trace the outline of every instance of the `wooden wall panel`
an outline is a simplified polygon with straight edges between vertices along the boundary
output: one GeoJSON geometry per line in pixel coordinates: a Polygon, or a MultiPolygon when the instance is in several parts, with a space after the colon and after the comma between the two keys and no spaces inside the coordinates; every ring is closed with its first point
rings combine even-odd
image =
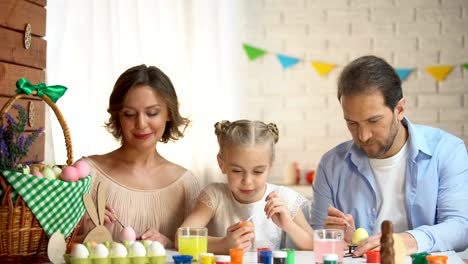
{"type": "Polygon", "coordinates": [[[0,26],[10,28],[19,31],[24,32],[27,23],[31,24],[31,34],[38,36],[45,36],[46,32],[46,9],[34,3],[23,0],[0,0],[0,26]]]}
{"type": "Polygon", "coordinates": [[[30,49],[24,49],[24,34],[15,31],[0,27],[0,61],[5,61],[12,62],[16,64],[24,65],[29,66],[36,68],[42,69],[46,68],[46,41],[41,38],[32,36],[32,40],[31,44],[30,49]]]}
{"type": "Polygon", "coordinates": [[[2,62],[0,62],[0,95],[7,96],[11,96],[15,95],[16,85],[17,80],[23,77],[27,78],[32,84],[45,83],[45,71],[39,69],[31,68],[23,66],[2,62]]]}
{"type": "MultiPolygon", "coordinates": [[[[28,114],[32,116],[33,120],[32,124],[28,123],[26,127],[27,131],[35,130],[41,127],[45,128],[44,127],[45,121],[45,111],[46,103],[42,101],[34,100],[21,99],[17,101],[16,100],[15,104],[19,104],[26,110],[28,114]],[[32,107],[29,105],[32,104],[32,107]],[[32,110],[32,112],[29,111],[32,110]]],[[[4,97],[0,96],[0,106],[3,106],[9,99],[8,97],[4,97]]],[[[16,118],[17,112],[13,108],[7,112],[12,116],[16,118]]]]}

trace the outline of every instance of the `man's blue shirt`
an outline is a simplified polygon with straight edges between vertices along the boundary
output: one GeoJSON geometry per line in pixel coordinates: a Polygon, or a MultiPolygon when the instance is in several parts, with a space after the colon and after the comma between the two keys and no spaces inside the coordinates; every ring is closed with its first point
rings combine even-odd
{"type": "MultiPolygon", "coordinates": [[[[468,155],[466,146],[462,140],[442,130],[426,126],[412,124],[406,117],[402,122],[408,129],[409,134],[408,141],[409,152],[405,175],[405,203],[410,231],[406,231],[414,236],[417,242],[419,252],[427,252],[452,250],[461,251],[468,247],[468,155]]],[[[352,140],[338,145],[323,156],[317,170],[313,186],[313,198],[311,226],[315,229],[322,228],[330,204],[347,214],[353,215],[356,226],[365,228],[370,234],[374,234],[374,226],[380,209],[378,188],[367,155],[355,145],[352,140]]]]}

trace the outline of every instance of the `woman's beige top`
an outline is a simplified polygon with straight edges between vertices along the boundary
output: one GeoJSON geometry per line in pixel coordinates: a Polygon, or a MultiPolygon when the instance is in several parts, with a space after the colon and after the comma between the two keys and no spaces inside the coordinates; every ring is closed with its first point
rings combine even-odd
{"type": "MultiPolygon", "coordinates": [[[[187,171],[175,181],[169,185],[163,188],[152,190],[142,190],[131,188],[120,183],[111,177],[91,159],[85,157],[91,168],[90,173],[92,177],[91,195],[96,202],[97,187],[100,182],[105,183],[107,192],[106,199],[106,204],[114,208],[118,219],[125,225],[133,227],[137,236],[141,236],[144,232],[150,228],[154,228],[173,241],[177,229],[182,223],[185,217],[189,214],[195,203],[200,191],[200,183],[198,178],[193,175],[190,171],[187,171]]],[[[119,235],[122,229],[121,225],[115,223],[111,231],[114,240],[119,241],[119,235]]],[[[88,232],[90,228],[85,226],[83,231],[88,232]]],[[[84,226],[87,222],[83,221],[84,226]]]]}

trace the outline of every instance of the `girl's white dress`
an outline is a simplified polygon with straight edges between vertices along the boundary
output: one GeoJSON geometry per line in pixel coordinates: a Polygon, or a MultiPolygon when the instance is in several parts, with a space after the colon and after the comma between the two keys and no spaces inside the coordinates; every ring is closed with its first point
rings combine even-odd
{"type": "Polygon", "coordinates": [[[271,184],[267,184],[266,192],[260,201],[248,204],[239,203],[234,197],[227,183],[212,183],[203,189],[198,199],[199,200],[214,211],[214,215],[207,226],[209,236],[220,237],[224,237],[228,227],[242,220],[245,220],[253,215],[253,218],[249,221],[253,222],[255,230],[255,236],[253,248],[263,247],[267,247],[273,250],[281,248],[285,246],[285,234],[271,219],[267,219],[264,209],[266,204],[265,199],[273,190],[287,203],[288,210],[293,218],[294,218],[301,208],[306,205],[306,199],[301,195],[295,191],[287,187],[271,184]]]}

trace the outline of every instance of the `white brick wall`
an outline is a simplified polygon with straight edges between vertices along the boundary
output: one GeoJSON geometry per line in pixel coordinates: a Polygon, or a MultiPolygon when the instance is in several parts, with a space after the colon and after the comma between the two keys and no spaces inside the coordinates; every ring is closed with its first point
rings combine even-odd
{"type": "Polygon", "coordinates": [[[316,166],[324,153],[342,141],[351,139],[343,120],[341,108],[336,98],[336,79],[345,64],[361,55],[372,54],[383,57],[396,67],[408,67],[416,69],[403,84],[404,93],[407,100],[407,115],[413,122],[439,127],[462,137],[468,145],[468,70],[461,69],[460,63],[468,63],[468,0],[257,0],[243,0],[244,5],[241,29],[242,41],[272,51],[264,57],[251,62],[244,58],[240,62],[241,113],[238,118],[254,118],[277,123],[280,130],[280,140],[277,146],[277,158],[271,181],[281,183],[284,166],[294,161],[316,166]],[[443,82],[436,82],[423,68],[441,64],[456,64],[454,69],[443,82]],[[338,65],[327,77],[320,77],[309,63],[313,60],[334,63],[338,65]],[[303,61],[289,69],[283,71],[274,53],[300,57],[303,61]]]}

